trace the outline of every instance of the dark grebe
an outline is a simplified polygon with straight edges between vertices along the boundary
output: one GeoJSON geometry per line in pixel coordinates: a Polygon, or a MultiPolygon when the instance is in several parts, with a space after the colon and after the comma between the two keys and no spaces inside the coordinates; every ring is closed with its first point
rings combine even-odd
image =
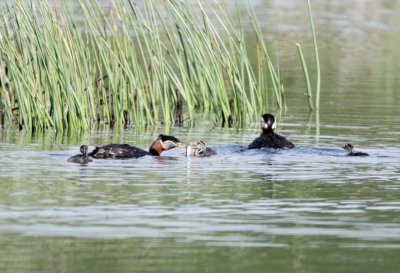
{"type": "Polygon", "coordinates": [[[275,117],[271,114],[263,114],[262,117],[262,121],[261,128],[262,126],[262,131],[261,135],[252,142],[248,147],[250,149],[257,149],[265,147],[270,148],[278,149],[285,148],[289,148],[289,149],[294,147],[294,145],[284,137],[275,133],[276,126],[275,117]]]}
{"type": "Polygon", "coordinates": [[[347,150],[347,156],[366,156],[370,155],[368,153],[360,152],[353,152],[353,148],[354,148],[352,144],[347,144],[343,147],[342,148],[347,150]]]}
{"type": "Polygon", "coordinates": [[[82,145],[80,148],[80,150],[81,154],[78,154],[73,156],[69,158],[68,157],[68,162],[78,163],[83,164],[87,164],[87,163],[92,161],[92,160],[88,155],[88,146],[86,145],[82,145]]]}
{"type": "Polygon", "coordinates": [[[172,149],[180,145],[181,143],[176,137],[160,134],[158,138],[153,142],[148,152],[140,148],[126,144],[111,144],[95,148],[89,155],[95,158],[117,158],[121,159],[126,158],[136,158],[141,157],[147,155],[159,156],[163,151],[172,149]]]}
{"type": "Polygon", "coordinates": [[[196,142],[191,142],[186,148],[186,156],[204,157],[214,155],[217,153],[212,149],[206,146],[204,142],[202,141],[194,141],[196,142]]]}

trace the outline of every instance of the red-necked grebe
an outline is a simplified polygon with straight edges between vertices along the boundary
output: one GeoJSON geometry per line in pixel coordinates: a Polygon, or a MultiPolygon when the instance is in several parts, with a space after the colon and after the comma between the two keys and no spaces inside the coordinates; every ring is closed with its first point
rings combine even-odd
{"type": "Polygon", "coordinates": [[[262,117],[262,121],[261,128],[262,126],[262,131],[261,135],[252,142],[248,147],[250,149],[257,149],[265,147],[268,148],[280,149],[285,148],[293,148],[295,144],[293,144],[284,137],[275,133],[276,126],[275,117],[271,114],[263,114],[262,117]]]}
{"type": "Polygon", "coordinates": [[[118,159],[129,158],[136,158],[141,157],[146,155],[159,156],[163,151],[172,149],[182,144],[176,137],[160,134],[156,140],[151,144],[149,151],[146,151],[140,148],[126,144],[111,144],[95,148],[89,155],[95,158],[114,158],[118,159]]]}

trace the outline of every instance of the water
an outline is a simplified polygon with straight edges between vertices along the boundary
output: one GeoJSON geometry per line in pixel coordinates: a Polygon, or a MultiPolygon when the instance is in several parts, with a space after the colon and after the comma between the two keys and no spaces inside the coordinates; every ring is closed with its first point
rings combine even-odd
{"type": "MultiPolygon", "coordinates": [[[[202,139],[216,149],[219,154],[209,158],[185,158],[183,149],[176,149],[165,152],[162,157],[148,157],[126,160],[97,160],[86,166],[66,162],[69,156],[78,152],[78,144],[61,144],[56,138],[51,144],[41,144],[45,137],[23,140],[22,144],[2,142],[0,148],[7,156],[0,159],[2,170],[0,177],[0,238],[2,246],[0,256],[7,272],[32,272],[39,269],[43,272],[51,272],[56,268],[61,271],[124,272],[128,269],[138,272],[172,271],[185,272],[211,271],[264,272],[267,265],[271,272],[323,271],[339,272],[342,265],[348,272],[375,272],[375,268],[385,268],[387,272],[396,272],[398,265],[395,253],[400,251],[400,231],[399,227],[400,193],[399,168],[400,148],[377,145],[367,139],[368,133],[350,134],[356,147],[371,154],[367,158],[344,157],[345,151],[339,147],[349,139],[324,133],[332,128],[321,128],[320,145],[315,145],[315,136],[304,133],[304,123],[288,119],[281,131],[290,137],[298,146],[291,151],[253,150],[242,150],[257,135],[256,128],[236,130],[230,129],[208,128],[206,124],[193,129],[175,128],[172,133],[182,139],[202,139]]],[[[114,133],[105,133],[100,137],[96,133],[83,137],[86,144],[98,141],[108,143],[114,133]]],[[[136,139],[135,131],[128,130],[117,135],[127,139],[136,139]]],[[[150,144],[153,133],[143,133],[142,148],[150,144]]],[[[334,129],[356,131],[359,127],[354,125],[334,129]]]]}
{"type": "Polygon", "coordinates": [[[338,1],[332,4],[316,0],[314,13],[319,36],[322,71],[322,98],[320,115],[308,114],[301,71],[294,45],[295,39],[310,50],[305,6],[293,1],[264,3],[260,1],[256,12],[267,15],[273,31],[267,34],[279,41],[280,66],[287,85],[288,111],[278,118],[278,132],[288,137],[297,146],[292,150],[245,150],[246,146],[259,134],[258,120],[246,128],[221,128],[200,116],[194,128],[151,128],[147,130],[97,131],[69,138],[58,136],[51,132],[33,135],[9,129],[0,129],[0,220],[0,272],[304,272],[400,272],[400,234],[400,138],[399,84],[398,19],[395,15],[400,6],[398,1],[338,1]],[[170,133],[185,142],[201,140],[217,150],[218,155],[208,158],[186,158],[181,148],[166,151],[162,156],[125,160],[97,160],[85,166],[66,162],[68,157],[79,152],[79,144],[84,143],[94,146],[113,142],[126,143],[146,148],[159,133],[170,133]],[[346,157],[341,145],[352,143],[355,149],[370,153],[369,157],[346,157]]]}

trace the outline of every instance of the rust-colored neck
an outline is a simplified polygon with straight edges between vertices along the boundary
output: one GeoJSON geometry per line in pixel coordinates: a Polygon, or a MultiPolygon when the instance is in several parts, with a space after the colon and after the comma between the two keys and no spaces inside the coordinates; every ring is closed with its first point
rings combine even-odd
{"type": "Polygon", "coordinates": [[[154,141],[151,146],[149,150],[150,154],[156,156],[160,156],[161,152],[164,150],[161,143],[161,140],[158,139],[154,141]]]}

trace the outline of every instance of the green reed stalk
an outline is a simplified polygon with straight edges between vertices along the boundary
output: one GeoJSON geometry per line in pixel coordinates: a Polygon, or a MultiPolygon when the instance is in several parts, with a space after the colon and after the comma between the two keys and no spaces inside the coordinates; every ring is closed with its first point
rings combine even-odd
{"type": "Polygon", "coordinates": [[[310,0],[307,0],[309,15],[312,33],[313,37],[313,41],[315,54],[316,63],[317,75],[316,97],[316,108],[317,112],[319,110],[320,98],[320,86],[321,80],[320,67],[318,49],[317,42],[314,25],[313,20],[311,7],[310,0]]]}
{"type": "Polygon", "coordinates": [[[296,43],[299,55],[301,61],[304,74],[305,84],[306,82],[308,100],[309,106],[309,110],[311,111],[315,110],[314,109],[312,98],[312,93],[311,84],[309,78],[308,70],[301,47],[302,46],[298,43],[296,43]]]}
{"type": "Polygon", "coordinates": [[[286,105],[284,104],[283,95],[283,90],[280,77],[279,78],[279,73],[277,73],[272,62],[267,49],[261,30],[260,26],[256,18],[256,16],[253,8],[252,8],[248,11],[252,19],[252,21],[258,40],[258,44],[260,47],[266,61],[266,67],[269,73],[276,100],[277,100],[277,105],[279,109],[286,108],[286,105]]]}

